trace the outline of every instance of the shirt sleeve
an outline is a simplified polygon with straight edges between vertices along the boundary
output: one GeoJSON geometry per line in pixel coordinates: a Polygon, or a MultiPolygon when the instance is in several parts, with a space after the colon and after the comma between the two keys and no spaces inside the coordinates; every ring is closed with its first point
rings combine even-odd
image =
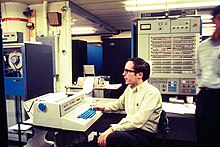
{"type": "Polygon", "coordinates": [[[201,70],[200,63],[199,52],[200,54],[199,50],[201,47],[201,45],[198,45],[196,55],[196,85],[197,91],[196,89],[197,95],[199,91],[198,87],[199,89],[198,85],[199,86],[198,84],[201,78],[201,73],[202,75],[201,70]]]}
{"type": "Polygon", "coordinates": [[[113,124],[111,125],[114,131],[123,131],[132,130],[134,129],[143,127],[147,122],[147,121],[151,121],[149,119],[152,117],[154,117],[158,119],[159,121],[158,117],[160,114],[158,109],[161,109],[162,111],[162,102],[161,95],[158,91],[158,93],[151,93],[147,95],[145,95],[141,104],[140,107],[139,111],[137,111],[134,115],[130,116],[128,116],[124,118],[117,124],[113,124]],[[157,116],[151,116],[155,114],[155,110],[158,110],[158,114],[156,114],[157,116]]]}
{"type": "Polygon", "coordinates": [[[119,100],[111,103],[109,103],[103,106],[105,107],[104,111],[112,111],[123,110],[124,109],[124,105],[125,93],[123,93],[119,98],[119,100]]]}

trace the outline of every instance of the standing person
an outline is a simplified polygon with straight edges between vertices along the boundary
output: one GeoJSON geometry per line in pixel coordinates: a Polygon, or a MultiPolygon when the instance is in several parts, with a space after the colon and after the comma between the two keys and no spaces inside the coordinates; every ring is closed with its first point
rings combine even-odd
{"type": "Polygon", "coordinates": [[[102,106],[95,106],[94,109],[104,111],[115,111],[124,109],[127,115],[117,124],[113,124],[104,132],[98,137],[98,139],[83,145],[77,145],[75,146],[96,147],[149,147],[154,141],[156,137],[157,130],[157,126],[159,122],[160,115],[162,111],[162,100],[161,95],[158,89],[148,83],[147,79],[149,78],[150,72],[150,68],[149,64],[140,58],[129,58],[125,66],[123,74],[126,84],[128,85],[123,94],[120,96],[119,101],[102,106]]]}
{"type": "Polygon", "coordinates": [[[220,126],[220,108],[219,110],[220,102],[220,6],[216,6],[212,12],[212,16],[213,16],[212,20],[216,27],[215,31],[211,37],[207,39],[200,43],[197,49],[197,84],[200,90],[197,96],[196,107],[196,116],[195,114],[196,122],[197,146],[198,147],[209,147],[220,146],[219,138],[220,126]]]}

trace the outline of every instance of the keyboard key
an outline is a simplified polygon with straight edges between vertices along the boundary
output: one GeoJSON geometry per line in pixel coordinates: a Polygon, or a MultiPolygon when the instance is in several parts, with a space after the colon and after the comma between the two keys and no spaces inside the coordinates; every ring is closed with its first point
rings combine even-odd
{"type": "Polygon", "coordinates": [[[84,112],[77,117],[77,118],[81,118],[86,119],[91,118],[96,114],[96,110],[92,108],[90,108],[84,112]]]}

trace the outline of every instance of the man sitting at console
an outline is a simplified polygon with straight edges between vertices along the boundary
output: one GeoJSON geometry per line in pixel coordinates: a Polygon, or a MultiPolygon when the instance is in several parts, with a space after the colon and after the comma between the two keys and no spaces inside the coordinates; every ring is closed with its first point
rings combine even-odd
{"type": "Polygon", "coordinates": [[[149,147],[155,141],[157,131],[157,127],[162,109],[162,100],[161,95],[158,89],[148,83],[147,79],[149,78],[150,72],[150,65],[141,58],[129,58],[125,66],[123,74],[126,84],[128,85],[124,92],[120,97],[118,101],[102,106],[94,106],[94,109],[101,111],[110,111],[125,110],[127,115],[117,124],[111,124],[111,126],[96,139],[88,143],[79,144],[75,146],[106,147],[149,147]]]}

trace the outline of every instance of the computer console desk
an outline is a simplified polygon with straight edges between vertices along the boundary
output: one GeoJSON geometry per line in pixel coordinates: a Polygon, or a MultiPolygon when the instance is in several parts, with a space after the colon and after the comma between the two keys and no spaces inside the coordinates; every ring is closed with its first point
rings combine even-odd
{"type": "MultiPolygon", "coordinates": [[[[63,130],[54,128],[47,127],[35,126],[33,124],[33,127],[40,130],[49,131],[55,132],[54,139],[54,143],[56,147],[59,147],[70,144],[84,141],[88,141],[88,137],[91,132],[95,132],[100,133],[98,132],[103,132],[108,128],[109,128],[110,124],[119,122],[126,115],[123,110],[119,112],[109,112],[103,113],[103,115],[88,129],[84,132],[76,131],[63,130]]],[[[195,129],[194,114],[176,114],[167,112],[167,115],[169,120],[170,132],[166,137],[168,139],[180,140],[185,141],[190,141],[195,142],[196,140],[195,129]]],[[[117,100],[115,99],[101,98],[93,98],[93,100],[97,100],[101,103],[106,102],[113,100],[117,100]]],[[[159,132],[158,134],[158,138],[161,138],[161,134],[159,132]]]]}

